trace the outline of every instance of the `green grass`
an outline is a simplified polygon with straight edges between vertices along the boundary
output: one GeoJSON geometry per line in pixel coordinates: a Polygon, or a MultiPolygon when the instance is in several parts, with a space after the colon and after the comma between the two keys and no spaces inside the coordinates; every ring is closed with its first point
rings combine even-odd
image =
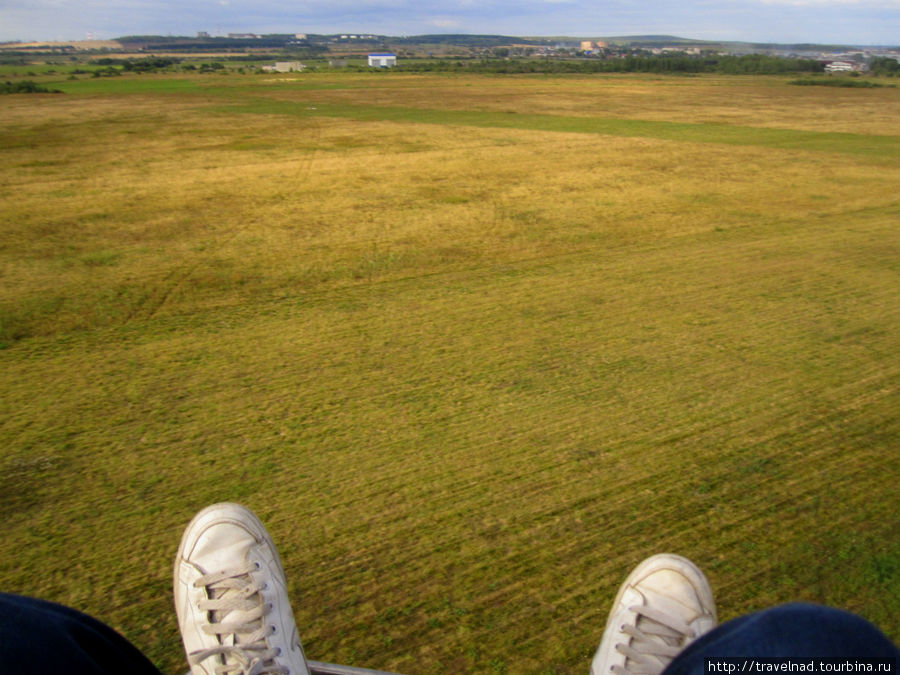
{"type": "Polygon", "coordinates": [[[171,564],[182,529],[196,510],[217,499],[243,501],[262,516],[280,547],[306,652],[313,659],[408,672],[586,672],[618,585],[634,564],[664,549],[696,559],[712,580],[723,620],[779,602],[809,600],[857,611],[900,640],[897,347],[897,91],[791,87],[778,78],[476,78],[338,74],[281,82],[255,76],[131,77],[61,83],[65,96],[11,96],[1,99],[0,378],[0,588],[68,603],[116,626],[168,673],[185,670],[171,600],[171,564]]]}
{"type": "Polygon", "coordinates": [[[885,84],[868,80],[853,79],[842,77],[836,78],[812,78],[792,80],[790,84],[802,86],[819,86],[849,88],[866,88],[897,87],[893,84],[885,84]]]}
{"type": "Polygon", "coordinates": [[[80,94],[119,94],[123,95],[148,93],[155,94],[174,93],[181,94],[202,91],[206,88],[206,84],[202,79],[174,78],[164,75],[145,74],[129,76],[90,78],[74,80],[62,80],[57,82],[58,87],[65,93],[80,94]]]}

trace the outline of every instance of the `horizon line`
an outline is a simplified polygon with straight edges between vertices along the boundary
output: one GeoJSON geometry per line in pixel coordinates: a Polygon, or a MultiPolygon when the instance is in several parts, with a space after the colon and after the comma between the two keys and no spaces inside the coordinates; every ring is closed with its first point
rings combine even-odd
{"type": "Polygon", "coordinates": [[[782,42],[772,41],[702,39],[666,34],[635,34],[601,35],[590,34],[572,35],[555,34],[551,35],[490,33],[440,32],[409,34],[396,34],[376,33],[363,31],[305,32],[296,31],[284,32],[229,31],[227,35],[216,35],[208,34],[203,36],[186,34],[136,33],[107,38],[91,37],[68,39],[12,39],[0,40],[0,44],[59,44],[89,42],[116,42],[129,38],[181,38],[194,40],[199,39],[234,39],[231,35],[240,34],[262,36],[260,37],[280,35],[365,36],[390,39],[407,39],[436,36],[484,37],[541,40],[649,40],[663,41],[668,40],[690,42],[701,44],[731,44],[797,46],[806,45],[820,47],[875,47],[900,49],[900,43],[885,43],[793,41],[782,42]]]}

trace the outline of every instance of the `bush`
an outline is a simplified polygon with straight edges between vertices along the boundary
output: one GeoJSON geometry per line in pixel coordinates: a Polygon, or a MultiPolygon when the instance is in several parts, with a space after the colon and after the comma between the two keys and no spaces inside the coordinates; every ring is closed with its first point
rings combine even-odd
{"type": "Polygon", "coordinates": [[[867,80],[853,79],[841,77],[831,78],[813,79],[801,79],[789,81],[789,84],[803,86],[822,86],[851,88],[876,88],[888,86],[867,80]]]}
{"type": "Polygon", "coordinates": [[[7,81],[0,86],[0,94],[40,93],[63,93],[59,90],[52,90],[38,85],[33,81],[25,80],[23,81],[13,82],[7,81]]]}
{"type": "Polygon", "coordinates": [[[121,71],[116,68],[112,66],[107,67],[94,70],[91,76],[95,78],[104,77],[112,77],[121,76],[121,71]]]}
{"type": "Polygon", "coordinates": [[[894,59],[885,57],[879,57],[872,60],[869,67],[870,72],[875,75],[892,77],[900,74],[900,62],[894,59]]]}
{"type": "Polygon", "coordinates": [[[137,73],[150,72],[167,69],[180,63],[181,59],[176,58],[158,57],[148,57],[139,59],[123,58],[111,58],[105,57],[90,61],[91,64],[111,68],[115,66],[121,66],[122,70],[137,73]]]}

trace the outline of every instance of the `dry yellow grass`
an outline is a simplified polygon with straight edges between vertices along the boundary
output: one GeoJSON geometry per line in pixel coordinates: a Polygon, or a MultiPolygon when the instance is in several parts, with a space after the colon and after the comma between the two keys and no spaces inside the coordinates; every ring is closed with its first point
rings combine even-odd
{"type": "Polygon", "coordinates": [[[898,173],[888,168],[873,175],[867,160],[710,145],[612,137],[390,123],[359,123],[323,118],[211,115],[186,103],[171,103],[162,111],[154,98],[131,97],[97,106],[95,101],[46,101],[37,120],[27,100],[10,107],[8,129],[27,125],[29,136],[19,134],[14,175],[6,179],[7,244],[17,251],[8,264],[5,298],[26,307],[50,298],[51,323],[37,332],[98,321],[91,312],[105,312],[113,323],[133,313],[191,309],[206,302],[230,302],[354,279],[413,274],[441,265],[510,260],[575,250],[588,241],[610,245],[740,226],[789,212],[794,219],[890,204],[898,173]],[[86,144],[76,142],[91,123],[103,126],[86,144]],[[113,297],[96,302],[90,291],[113,297]]]}
{"type": "Polygon", "coordinates": [[[73,48],[77,50],[92,51],[105,49],[114,50],[122,50],[122,44],[114,40],[82,40],[78,41],[49,41],[27,42],[15,42],[0,45],[0,50],[15,50],[41,48],[57,49],[66,48],[73,48]]]}
{"type": "MultiPolygon", "coordinates": [[[[462,75],[439,78],[423,75],[402,78],[360,78],[345,89],[298,93],[280,92],[282,98],[364,105],[398,105],[431,109],[468,110],[618,118],[694,123],[722,123],[759,127],[871,134],[895,134],[900,120],[896,106],[897,90],[885,89],[863,92],[851,89],[832,91],[827,89],[789,86],[784,78],[755,76],[744,77],[726,76],[681,77],[618,75],[586,77],[577,76],[479,77],[462,75]]],[[[297,82],[316,82],[307,77],[297,82]]]]}

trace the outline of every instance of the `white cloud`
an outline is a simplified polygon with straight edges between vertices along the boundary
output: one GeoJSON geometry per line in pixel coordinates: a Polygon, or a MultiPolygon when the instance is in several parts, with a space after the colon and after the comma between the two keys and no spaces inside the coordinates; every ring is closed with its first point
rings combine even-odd
{"type": "Polygon", "coordinates": [[[858,7],[892,9],[900,9],[900,0],[759,0],[762,4],[769,5],[786,5],[800,7],[858,7]]]}
{"type": "Polygon", "coordinates": [[[444,29],[457,29],[462,25],[459,20],[446,18],[435,18],[427,21],[428,24],[437,28],[444,29]]]}

